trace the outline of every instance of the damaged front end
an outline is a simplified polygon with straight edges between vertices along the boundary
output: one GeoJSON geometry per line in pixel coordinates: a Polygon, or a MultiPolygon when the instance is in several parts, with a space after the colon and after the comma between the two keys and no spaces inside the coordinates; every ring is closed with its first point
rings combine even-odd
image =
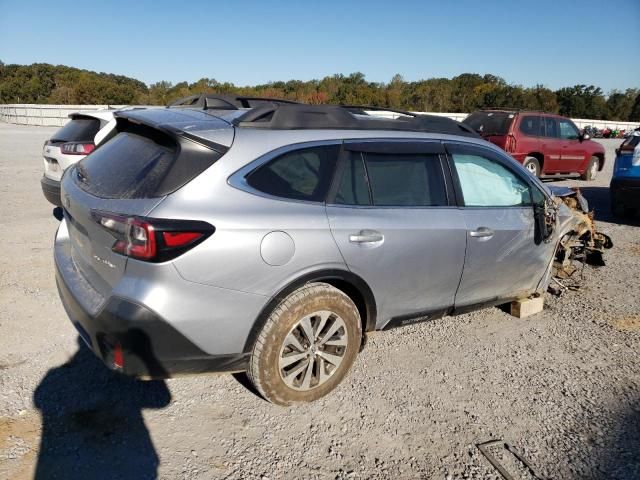
{"type": "Polygon", "coordinates": [[[585,265],[604,266],[604,251],[611,248],[613,244],[610,237],[596,229],[593,211],[589,211],[588,203],[578,188],[558,187],[551,187],[554,205],[549,205],[550,209],[555,211],[547,217],[556,217],[559,241],[552,267],[552,275],[553,283],[548,286],[551,293],[560,294],[563,290],[579,288],[583,270],[585,265]],[[573,275],[580,269],[579,279],[573,275]]]}

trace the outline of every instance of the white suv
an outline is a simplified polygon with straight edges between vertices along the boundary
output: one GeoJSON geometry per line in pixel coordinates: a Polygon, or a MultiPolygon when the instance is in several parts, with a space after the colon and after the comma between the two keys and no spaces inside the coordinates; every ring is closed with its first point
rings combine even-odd
{"type": "Polygon", "coordinates": [[[44,143],[43,150],[44,174],[41,180],[41,185],[45,198],[51,203],[57,206],[61,206],[60,195],[60,180],[65,169],[79,161],[92,151],[114,130],[116,123],[113,110],[108,109],[69,114],[71,120],[44,143]]]}

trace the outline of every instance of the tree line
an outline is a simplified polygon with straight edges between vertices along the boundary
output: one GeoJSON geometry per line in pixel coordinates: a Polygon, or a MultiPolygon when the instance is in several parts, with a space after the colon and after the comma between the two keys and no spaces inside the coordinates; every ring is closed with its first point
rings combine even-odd
{"type": "Polygon", "coordinates": [[[605,119],[623,121],[640,121],[640,88],[630,88],[624,91],[613,90],[605,94],[601,88],[591,85],[578,85],[552,90],[541,85],[532,87],[510,84],[503,78],[489,74],[466,73],[450,78],[433,78],[409,82],[397,74],[388,82],[369,82],[362,73],[338,74],[316,80],[302,81],[298,80],[278,81],[252,86],[238,86],[228,82],[221,83],[211,78],[203,78],[194,83],[161,81],[150,85],[126,76],[83,70],[67,66],[44,64],[21,65],[13,64],[6,65],[0,62],[0,103],[148,105],[164,105],[184,96],[203,93],[214,93],[283,98],[314,104],[330,103],[335,104],[369,105],[406,110],[440,112],[468,112],[479,109],[494,107],[539,110],[556,113],[575,118],[605,119]]]}

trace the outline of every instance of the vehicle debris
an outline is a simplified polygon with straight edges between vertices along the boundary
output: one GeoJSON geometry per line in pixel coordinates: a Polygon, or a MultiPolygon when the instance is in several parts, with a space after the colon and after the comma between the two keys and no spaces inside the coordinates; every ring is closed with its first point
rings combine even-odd
{"type": "Polygon", "coordinates": [[[558,187],[551,187],[556,205],[556,214],[563,207],[568,208],[571,214],[567,220],[567,226],[563,229],[567,232],[562,237],[558,245],[552,268],[552,279],[553,283],[549,285],[550,292],[557,295],[568,289],[579,289],[586,264],[597,267],[605,265],[603,254],[605,250],[612,248],[613,244],[611,238],[605,234],[597,230],[594,218],[594,212],[589,210],[588,203],[578,188],[558,187]],[[573,276],[580,270],[579,279],[573,276]],[[571,279],[570,283],[565,281],[571,279]]]}
{"type": "Polygon", "coordinates": [[[500,474],[506,480],[515,480],[515,478],[507,469],[503,462],[502,463],[492,450],[500,449],[505,453],[511,454],[513,460],[519,464],[519,473],[536,480],[545,480],[545,477],[540,476],[534,469],[532,465],[508,443],[500,439],[493,440],[478,444],[476,446],[489,462],[500,474]]]}

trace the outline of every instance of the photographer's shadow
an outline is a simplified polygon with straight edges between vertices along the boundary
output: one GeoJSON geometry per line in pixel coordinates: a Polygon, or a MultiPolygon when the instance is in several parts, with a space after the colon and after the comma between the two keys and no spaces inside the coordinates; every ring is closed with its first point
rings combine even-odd
{"type": "Polygon", "coordinates": [[[52,479],[143,479],[156,478],[159,460],[142,415],[142,408],[158,409],[165,407],[171,402],[171,396],[165,381],[140,381],[111,371],[78,339],[79,349],[69,362],[48,371],[36,389],[34,395],[34,404],[40,410],[42,418],[42,435],[35,475],[35,480],[52,479]]]}

